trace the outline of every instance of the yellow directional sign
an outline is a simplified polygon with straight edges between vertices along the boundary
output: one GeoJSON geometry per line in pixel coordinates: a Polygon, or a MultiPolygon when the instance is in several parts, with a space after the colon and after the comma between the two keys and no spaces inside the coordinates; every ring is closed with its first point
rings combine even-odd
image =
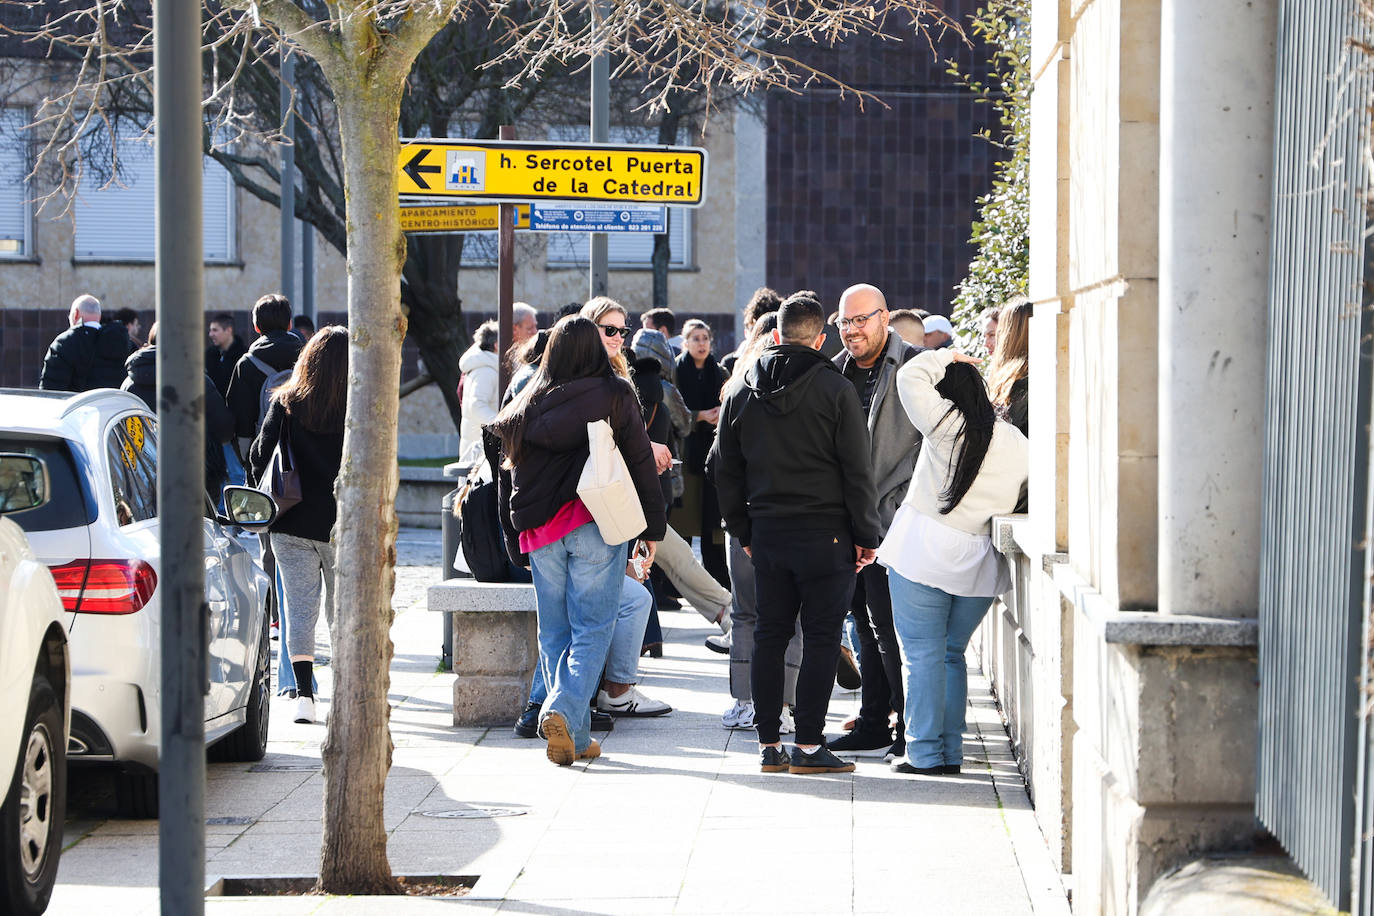
{"type": "MultiPolygon", "coordinates": [[[[499,206],[495,204],[477,205],[401,206],[400,211],[401,226],[404,232],[471,232],[499,229],[499,206]]],[[[516,208],[515,229],[527,229],[530,224],[530,206],[523,205],[516,208]]]]}
{"type": "Polygon", "coordinates": [[[513,201],[557,200],[665,204],[694,207],[703,203],[707,164],[706,150],[693,147],[639,146],[600,144],[562,144],[506,141],[432,140],[404,140],[397,166],[401,197],[434,195],[513,201]]]}

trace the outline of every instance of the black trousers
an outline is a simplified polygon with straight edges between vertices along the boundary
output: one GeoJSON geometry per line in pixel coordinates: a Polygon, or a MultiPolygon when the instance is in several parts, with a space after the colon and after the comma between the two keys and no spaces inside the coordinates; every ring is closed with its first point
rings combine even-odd
{"type": "Polygon", "coordinates": [[[892,607],[886,568],[874,562],[859,573],[851,607],[860,644],[859,662],[862,681],[858,729],[887,732],[890,711],[897,711],[899,718],[898,735],[901,731],[904,696],[900,651],[893,622],[892,607]]]}
{"type": "Polygon", "coordinates": [[[784,655],[800,618],[803,643],[802,661],[798,677],[795,708],[796,744],[822,744],[825,716],[835,677],[844,618],[850,604],[856,578],[854,574],[855,552],[849,531],[797,530],[771,520],[755,520],[751,547],[755,578],[757,617],[751,675],[757,729],[761,745],[779,741],[780,716],[783,703],[784,655]]]}

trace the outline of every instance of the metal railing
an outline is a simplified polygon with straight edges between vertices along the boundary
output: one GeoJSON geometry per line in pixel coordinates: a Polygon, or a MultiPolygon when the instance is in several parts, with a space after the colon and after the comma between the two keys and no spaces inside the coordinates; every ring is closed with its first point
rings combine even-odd
{"type": "MultiPolygon", "coordinates": [[[[1369,794],[1364,788],[1360,701],[1368,595],[1366,572],[1369,517],[1369,425],[1371,421],[1368,288],[1371,261],[1366,247],[1368,174],[1366,164],[1371,86],[1369,62],[1349,43],[1359,25],[1354,0],[1281,0],[1278,29],[1272,247],[1260,586],[1260,701],[1257,814],[1309,877],[1343,910],[1351,906],[1356,857],[1361,858],[1362,884],[1368,882],[1368,841],[1357,834],[1357,820],[1369,820],[1369,794]]],[[[1361,912],[1370,913],[1369,893],[1361,887],[1361,912]]]]}

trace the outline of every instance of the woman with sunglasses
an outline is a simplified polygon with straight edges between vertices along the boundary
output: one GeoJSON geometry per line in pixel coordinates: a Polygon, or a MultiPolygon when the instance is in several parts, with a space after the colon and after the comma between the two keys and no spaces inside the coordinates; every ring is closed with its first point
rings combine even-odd
{"type": "Polygon", "coordinates": [[[650,561],[667,525],[653,457],[633,387],[614,372],[601,341],[602,331],[589,319],[568,316],[553,327],[541,365],[521,394],[502,410],[488,428],[500,438],[503,459],[499,492],[508,553],[522,565],[531,565],[536,595],[541,666],[547,691],[538,728],[546,740],[548,760],[562,766],[601,755],[599,745],[590,735],[590,703],[598,691],[611,644],[628,557],[626,543],[608,545],[576,490],[588,456],[587,423],[608,419],[618,448],[631,474],[647,523],[641,537],[647,542],[650,561]]]}

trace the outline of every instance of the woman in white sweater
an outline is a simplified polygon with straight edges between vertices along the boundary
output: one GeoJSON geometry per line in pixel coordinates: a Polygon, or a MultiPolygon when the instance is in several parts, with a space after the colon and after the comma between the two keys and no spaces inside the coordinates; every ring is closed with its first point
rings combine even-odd
{"type": "Polygon", "coordinates": [[[1008,589],[1009,577],[991,542],[991,518],[1014,511],[1027,479],[1028,441],[1012,424],[997,419],[975,360],[948,348],[920,352],[898,372],[897,387],[904,408],[924,439],[909,490],[876,557],[888,569],[895,627],[902,652],[906,694],[906,759],[892,762],[896,772],[926,775],[960,772],[967,691],[965,648],[995,596],[1008,589]]]}

